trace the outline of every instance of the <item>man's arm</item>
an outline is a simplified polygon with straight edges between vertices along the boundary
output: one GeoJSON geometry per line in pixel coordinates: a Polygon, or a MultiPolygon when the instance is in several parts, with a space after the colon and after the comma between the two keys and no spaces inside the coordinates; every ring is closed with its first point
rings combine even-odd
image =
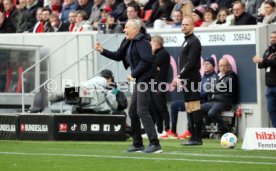
{"type": "Polygon", "coordinates": [[[100,55],[102,55],[108,58],[113,60],[118,61],[122,60],[123,56],[124,56],[123,53],[122,47],[120,46],[118,50],[114,52],[108,50],[103,48],[101,44],[98,41],[95,45],[95,50],[96,50],[102,54],[100,55]]]}

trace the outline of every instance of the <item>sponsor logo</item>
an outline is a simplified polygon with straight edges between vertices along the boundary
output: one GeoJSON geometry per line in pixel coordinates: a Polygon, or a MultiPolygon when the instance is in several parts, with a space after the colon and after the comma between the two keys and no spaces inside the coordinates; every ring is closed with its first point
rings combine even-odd
{"type": "Polygon", "coordinates": [[[16,126],[15,125],[5,124],[0,124],[0,131],[14,132],[16,131],[16,126]]]}
{"type": "Polygon", "coordinates": [[[59,132],[67,132],[68,130],[68,124],[66,123],[62,123],[60,124],[59,125],[59,132]]]}
{"type": "Polygon", "coordinates": [[[98,124],[91,124],[91,131],[100,131],[100,125],[98,124]]]}
{"type": "Polygon", "coordinates": [[[74,123],[72,127],[71,125],[71,131],[75,131],[77,127],[76,123],[75,125],[74,123]]]}
{"type": "Polygon", "coordinates": [[[85,132],[86,130],[87,132],[87,124],[81,124],[80,126],[80,130],[85,132]]]}
{"type": "Polygon", "coordinates": [[[273,133],[263,132],[255,132],[256,138],[258,140],[276,140],[276,133],[272,132],[273,133]]]}
{"type": "Polygon", "coordinates": [[[46,132],[50,131],[48,129],[48,125],[42,124],[43,125],[35,124],[21,124],[20,127],[21,132],[46,132]]]}

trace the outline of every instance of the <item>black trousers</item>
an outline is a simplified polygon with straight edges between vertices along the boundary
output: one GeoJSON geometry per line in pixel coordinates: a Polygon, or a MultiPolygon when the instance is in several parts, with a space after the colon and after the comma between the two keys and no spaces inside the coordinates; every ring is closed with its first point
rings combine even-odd
{"type": "Polygon", "coordinates": [[[141,135],[141,121],[143,125],[150,142],[152,144],[158,145],[159,143],[156,130],[151,116],[150,113],[151,94],[150,89],[149,83],[142,82],[144,83],[139,83],[135,84],[129,110],[129,115],[131,120],[131,124],[133,140],[133,145],[135,146],[139,146],[143,145],[143,143],[141,135]]]}
{"type": "Polygon", "coordinates": [[[165,131],[168,131],[170,128],[170,117],[167,106],[167,101],[166,92],[151,92],[152,103],[150,107],[151,114],[155,123],[156,123],[158,133],[162,133],[164,129],[164,124],[165,126],[165,131]]]}

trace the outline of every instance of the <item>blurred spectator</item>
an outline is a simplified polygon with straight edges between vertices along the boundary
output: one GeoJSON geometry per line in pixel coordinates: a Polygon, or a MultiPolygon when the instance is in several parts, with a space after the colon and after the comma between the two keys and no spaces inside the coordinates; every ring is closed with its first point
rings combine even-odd
{"type": "MultiPolygon", "coordinates": [[[[132,4],[135,4],[139,6],[134,0],[124,0],[124,3],[119,4],[116,10],[113,12],[111,12],[115,14],[114,15],[118,21],[119,22],[120,22],[125,24],[128,18],[127,13],[127,7],[132,4]]],[[[139,7],[138,16],[140,13],[140,9],[139,7]]]]}
{"type": "Polygon", "coordinates": [[[73,30],[75,26],[76,21],[77,11],[73,11],[75,10],[71,11],[70,10],[68,20],[70,25],[69,26],[69,31],[72,32],[73,32],[73,30]]]}
{"type": "MultiPolygon", "coordinates": [[[[104,32],[105,34],[106,30],[106,24],[109,14],[112,10],[110,6],[105,6],[104,8],[100,9],[101,19],[99,23],[98,22],[97,30],[100,30],[104,32]]],[[[96,24],[95,22],[94,25],[96,24]]],[[[94,28],[95,30],[95,27],[94,28]]]]}
{"type": "Polygon", "coordinates": [[[3,0],[0,0],[0,13],[4,11],[3,0]]]}
{"type": "Polygon", "coordinates": [[[50,32],[51,28],[51,25],[49,20],[50,18],[50,16],[52,13],[51,9],[47,7],[44,7],[42,10],[43,27],[43,31],[41,32],[50,32]]]}
{"type": "Polygon", "coordinates": [[[36,12],[36,18],[37,22],[35,23],[34,28],[32,32],[35,33],[39,32],[43,32],[44,26],[43,27],[44,23],[42,17],[42,9],[44,8],[38,8],[36,12]]]}
{"type": "Polygon", "coordinates": [[[92,30],[92,27],[87,20],[88,17],[85,11],[78,11],[77,13],[75,27],[73,28],[73,32],[77,32],[90,31],[92,30]]]}
{"type": "Polygon", "coordinates": [[[228,26],[233,25],[233,16],[232,18],[228,9],[221,9],[218,14],[217,19],[216,26],[228,26]]]}
{"type": "Polygon", "coordinates": [[[181,10],[183,14],[183,16],[190,15],[190,16],[192,15],[192,11],[194,7],[193,3],[189,0],[174,0],[174,4],[175,3],[173,10],[172,11],[173,14],[173,11],[177,10],[177,11],[181,10]]]}
{"type": "Polygon", "coordinates": [[[62,7],[60,0],[51,0],[51,4],[49,8],[51,9],[53,14],[55,14],[59,16],[61,11],[62,7]]]}
{"type": "Polygon", "coordinates": [[[105,6],[104,8],[100,9],[101,14],[101,18],[100,23],[106,23],[107,19],[107,17],[108,17],[110,12],[112,12],[112,8],[109,6],[105,6]]]}
{"type": "Polygon", "coordinates": [[[81,10],[85,11],[87,16],[90,16],[91,14],[93,3],[93,1],[91,0],[77,0],[78,4],[77,2],[77,9],[78,11],[81,10]]]}
{"type": "Polygon", "coordinates": [[[203,22],[202,17],[203,19],[203,15],[198,9],[194,9],[192,13],[192,17],[195,25],[195,27],[200,27],[201,26],[203,22]]]}
{"type": "Polygon", "coordinates": [[[25,31],[26,29],[26,24],[27,24],[26,20],[27,10],[26,6],[27,4],[26,0],[19,0],[19,4],[17,9],[18,13],[16,19],[16,33],[21,33],[25,31]]]}
{"type": "Polygon", "coordinates": [[[26,25],[26,30],[24,31],[32,32],[35,24],[36,22],[36,14],[37,10],[39,7],[39,5],[38,0],[27,0],[27,7],[26,22],[27,22],[26,25]]]}
{"type": "Polygon", "coordinates": [[[69,23],[62,23],[58,16],[55,14],[53,14],[51,15],[49,21],[50,19],[51,29],[50,28],[49,32],[65,32],[69,31],[69,23]]]}
{"type": "Polygon", "coordinates": [[[68,18],[69,16],[69,12],[77,9],[77,2],[76,4],[75,0],[64,0],[63,5],[60,16],[61,21],[64,23],[69,22],[68,18]]]}
{"type": "Polygon", "coordinates": [[[111,7],[112,11],[115,11],[119,5],[120,4],[124,3],[123,2],[122,0],[106,0],[106,5],[111,7]]]}
{"type": "Polygon", "coordinates": [[[3,13],[4,15],[4,21],[1,28],[0,28],[2,33],[16,33],[16,18],[18,13],[16,9],[13,4],[13,1],[11,0],[5,0],[3,1],[4,9],[3,13]]]}
{"type": "MultiPolygon", "coordinates": [[[[258,16],[264,16],[265,15],[265,11],[264,8],[265,2],[269,1],[271,0],[261,0],[261,5],[259,9],[258,10],[258,16]]],[[[275,2],[276,4],[276,0],[272,0],[275,2]]]]}
{"type": "Polygon", "coordinates": [[[202,5],[207,5],[207,1],[209,0],[191,0],[191,1],[195,7],[202,5]]]}
{"type": "Polygon", "coordinates": [[[171,0],[157,0],[152,6],[152,10],[153,10],[150,18],[148,22],[147,20],[146,26],[149,27],[153,27],[153,24],[155,20],[160,19],[168,19],[169,21],[171,13],[174,5],[171,0]]]}
{"type": "Polygon", "coordinates": [[[114,15],[115,14],[110,13],[107,18],[106,27],[106,33],[121,33],[123,32],[123,28],[121,26],[117,26],[119,25],[114,15]]]}
{"type": "Polygon", "coordinates": [[[234,21],[234,25],[253,25],[257,24],[256,19],[256,18],[249,14],[250,13],[245,12],[245,4],[239,1],[235,1],[237,2],[234,2],[233,7],[233,13],[235,18],[234,21]]]}
{"type": "Polygon", "coordinates": [[[172,21],[168,20],[159,20],[161,19],[155,20],[154,25],[154,29],[169,28],[181,28],[182,22],[183,17],[182,12],[181,10],[174,10],[173,13],[172,17],[172,21]]]}
{"type": "Polygon", "coordinates": [[[202,27],[210,27],[215,26],[216,21],[215,23],[216,16],[215,11],[211,8],[207,8],[209,9],[206,9],[203,15],[204,20],[201,26],[202,27]]]}
{"type": "MultiPolygon", "coordinates": [[[[177,10],[173,12],[172,19],[173,19],[172,23],[170,23],[172,28],[181,28],[182,25],[183,15],[182,11],[177,11],[177,10]]],[[[166,24],[168,24],[167,22],[166,24]]]]}
{"type": "Polygon", "coordinates": [[[246,12],[247,12],[255,17],[257,17],[258,13],[258,9],[259,9],[261,5],[263,0],[241,0],[241,2],[243,2],[245,4],[246,8],[246,12]]]}
{"type": "Polygon", "coordinates": [[[1,11],[0,14],[0,33],[2,33],[1,28],[4,22],[4,15],[1,11]]]}
{"type": "Polygon", "coordinates": [[[274,1],[266,1],[264,6],[265,12],[265,13],[262,23],[267,24],[274,23],[276,20],[276,14],[275,7],[276,5],[274,1]]]}
{"type": "MultiPolygon", "coordinates": [[[[137,19],[141,21],[141,24],[145,31],[146,27],[145,24],[143,22],[139,17],[138,15],[140,10],[140,6],[136,3],[131,3],[127,5],[127,19],[137,19]]],[[[124,30],[122,29],[125,27],[125,23],[118,23],[116,27],[117,28],[113,28],[118,31],[120,30],[124,30]]]]}
{"type": "Polygon", "coordinates": [[[213,9],[214,11],[218,12],[219,10],[224,8],[229,9],[232,7],[232,2],[233,4],[234,0],[207,0],[207,6],[213,9]]]}
{"type": "Polygon", "coordinates": [[[93,5],[91,14],[88,20],[89,20],[90,24],[94,25],[93,26],[93,29],[96,30],[97,30],[98,26],[99,22],[100,24],[101,17],[101,13],[100,11],[102,8],[103,10],[106,5],[104,4],[104,0],[94,0],[94,5],[93,5]]]}

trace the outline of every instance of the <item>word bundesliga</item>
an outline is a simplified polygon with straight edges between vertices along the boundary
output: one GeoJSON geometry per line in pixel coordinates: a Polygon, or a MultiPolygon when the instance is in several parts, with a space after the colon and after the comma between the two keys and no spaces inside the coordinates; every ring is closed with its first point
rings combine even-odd
{"type": "MultiPolygon", "coordinates": [[[[183,91],[186,92],[190,91],[194,92],[201,92],[202,90],[207,93],[212,92],[232,92],[233,88],[232,81],[231,77],[228,83],[224,82],[217,82],[217,79],[212,78],[211,77],[210,82],[201,83],[195,82],[190,82],[190,90],[187,87],[188,84],[186,79],[180,79],[179,84],[179,86],[176,86],[176,91],[179,92],[183,91]]],[[[148,82],[138,82],[136,86],[138,91],[144,92],[148,90],[150,88],[151,92],[168,92],[170,89],[171,84],[169,83],[164,82],[158,83],[153,80],[155,79],[151,79],[151,81],[147,83],[148,82]]],[[[118,84],[114,83],[112,83],[105,87],[99,87],[95,88],[95,85],[87,86],[87,85],[84,87],[80,85],[79,87],[90,91],[106,91],[107,89],[112,90],[114,90],[116,86],[121,92],[128,92],[132,91],[134,83],[136,82],[119,82],[118,84]]],[[[75,93],[76,92],[78,92],[77,86],[74,86],[71,81],[71,84],[63,84],[63,91],[65,87],[66,88],[72,87],[76,87],[75,93]]]]}

